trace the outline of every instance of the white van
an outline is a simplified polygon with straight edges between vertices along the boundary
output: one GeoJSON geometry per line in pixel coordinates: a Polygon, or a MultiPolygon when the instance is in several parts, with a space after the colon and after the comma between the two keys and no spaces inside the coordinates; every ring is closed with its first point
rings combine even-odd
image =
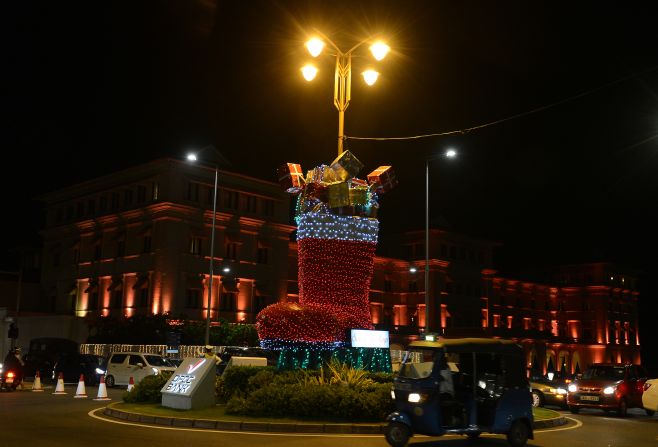
{"type": "Polygon", "coordinates": [[[116,385],[128,385],[131,377],[136,384],[148,375],[156,375],[163,371],[169,371],[173,372],[176,368],[160,355],[156,354],[147,354],[135,352],[118,352],[110,354],[105,375],[105,382],[108,387],[112,387],[116,385]]]}

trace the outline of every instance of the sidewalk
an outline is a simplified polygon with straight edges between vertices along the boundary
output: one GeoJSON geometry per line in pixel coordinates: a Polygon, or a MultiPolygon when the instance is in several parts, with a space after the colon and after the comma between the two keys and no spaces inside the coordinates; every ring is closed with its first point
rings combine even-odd
{"type": "MultiPolygon", "coordinates": [[[[343,434],[383,434],[387,423],[365,423],[361,424],[339,423],[306,423],[250,421],[249,420],[235,421],[208,419],[198,419],[148,415],[113,408],[117,403],[113,403],[104,408],[103,414],[107,416],[122,420],[141,423],[178,427],[235,431],[264,432],[293,433],[320,433],[343,434]]],[[[560,415],[559,417],[535,421],[533,429],[543,429],[567,424],[567,419],[560,415]]]]}

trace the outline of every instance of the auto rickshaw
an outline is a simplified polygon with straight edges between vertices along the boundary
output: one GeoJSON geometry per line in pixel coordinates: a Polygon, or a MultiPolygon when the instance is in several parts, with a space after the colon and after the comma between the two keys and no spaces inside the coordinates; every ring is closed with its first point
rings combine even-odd
{"type": "Polygon", "coordinates": [[[525,371],[524,355],[521,346],[510,340],[479,338],[460,338],[435,341],[424,340],[411,342],[405,354],[391,392],[397,410],[387,417],[388,424],[385,431],[386,440],[392,447],[403,447],[414,434],[437,436],[448,434],[465,435],[475,440],[483,432],[505,434],[512,447],[523,447],[529,439],[533,439],[533,419],[531,394],[525,371]]]}

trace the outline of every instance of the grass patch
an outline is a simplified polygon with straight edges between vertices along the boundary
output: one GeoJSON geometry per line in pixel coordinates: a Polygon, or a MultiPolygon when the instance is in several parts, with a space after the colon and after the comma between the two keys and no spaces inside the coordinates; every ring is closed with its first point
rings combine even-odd
{"type": "Polygon", "coordinates": [[[533,407],[533,411],[534,421],[538,421],[556,418],[560,416],[558,412],[553,410],[541,407],[533,407]]]}

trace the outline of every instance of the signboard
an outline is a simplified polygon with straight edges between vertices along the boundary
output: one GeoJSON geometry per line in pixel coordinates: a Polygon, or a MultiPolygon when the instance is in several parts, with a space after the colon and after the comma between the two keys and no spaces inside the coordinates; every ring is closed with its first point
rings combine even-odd
{"type": "Polygon", "coordinates": [[[179,409],[196,409],[209,407],[215,405],[215,384],[216,366],[214,361],[203,358],[187,358],[181,363],[161,390],[162,396],[162,406],[179,409]]]}
{"type": "Polygon", "coordinates": [[[368,330],[360,329],[351,329],[351,346],[357,348],[389,348],[389,332],[387,331],[368,330]]]}

